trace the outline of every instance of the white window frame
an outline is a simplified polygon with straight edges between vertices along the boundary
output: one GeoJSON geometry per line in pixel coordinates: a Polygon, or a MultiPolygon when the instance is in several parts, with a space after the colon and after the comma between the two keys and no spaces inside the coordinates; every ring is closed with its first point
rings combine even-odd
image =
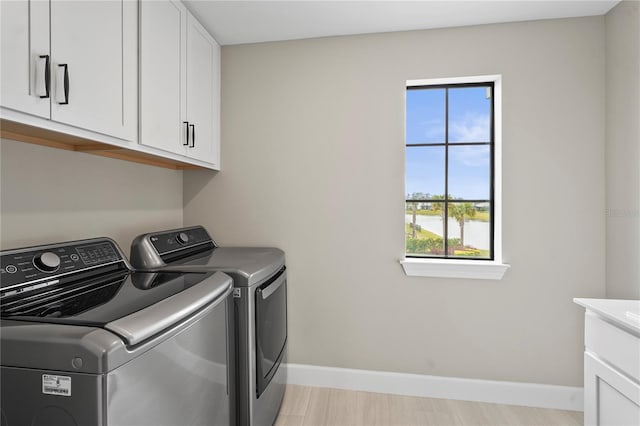
{"type": "MultiPolygon", "coordinates": [[[[404,258],[399,261],[406,275],[411,276],[500,280],[511,265],[503,263],[502,238],[502,75],[484,75],[480,76],[411,80],[406,80],[406,87],[452,84],[494,82],[494,192],[493,196],[494,210],[494,260],[489,261],[483,260],[420,258],[404,258]]],[[[405,90],[405,109],[406,107],[406,88],[405,90]]],[[[403,233],[405,227],[403,222],[403,233]]]]}

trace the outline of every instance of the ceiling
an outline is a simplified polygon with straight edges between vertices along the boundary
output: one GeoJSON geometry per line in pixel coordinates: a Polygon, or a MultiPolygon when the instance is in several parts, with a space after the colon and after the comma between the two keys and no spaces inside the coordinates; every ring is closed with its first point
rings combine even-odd
{"type": "Polygon", "coordinates": [[[345,35],[401,31],[545,19],[600,15],[607,13],[619,1],[583,0],[554,1],[538,0],[485,1],[481,0],[460,1],[454,0],[442,1],[367,1],[323,0],[256,1],[234,0],[228,1],[206,0],[185,0],[186,5],[221,45],[228,45],[345,35]]]}

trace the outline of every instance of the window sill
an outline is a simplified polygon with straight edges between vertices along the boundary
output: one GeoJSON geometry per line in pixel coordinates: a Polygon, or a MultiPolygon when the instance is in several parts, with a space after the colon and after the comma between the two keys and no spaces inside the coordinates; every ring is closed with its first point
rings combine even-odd
{"type": "Polygon", "coordinates": [[[429,259],[406,258],[400,262],[407,276],[437,277],[444,278],[459,278],[474,279],[501,280],[510,265],[495,261],[451,260],[429,259]]]}

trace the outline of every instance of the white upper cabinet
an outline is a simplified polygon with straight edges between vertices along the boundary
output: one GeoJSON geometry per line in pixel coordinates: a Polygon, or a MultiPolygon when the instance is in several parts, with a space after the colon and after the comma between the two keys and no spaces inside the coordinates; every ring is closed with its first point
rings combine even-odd
{"type": "Polygon", "coordinates": [[[220,71],[220,49],[218,45],[194,17],[189,14],[187,22],[187,120],[192,131],[187,150],[187,155],[193,158],[201,159],[215,164],[219,164],[219,127],[220,71]]]}
{"type": "Polygon", "coordinates": [[[181,2],[171,0],[141,1],[140,38],[140,87],[141,101],[140,143],[205,162],[219,168],[219,146],[220,48],[216,42],[187,10],[181,2]]]}
{"type": "Polygon", "coordinates": [[[59,0],[1,1],[2,16],[2,107],[49,119],[64,124],[130,141],[137,139],[137,2],[132,0],[77,1],[59,0]]]}
{"type": "Polygon", "coordinates": [[[180,1],[141,1],[140,38],[140,143],[171,152],[184,155],[187,138],[188,125],[183,123],[186,119],[186,81],[184,77],[186,68],[185,32],[187,17],[187,10],[180,1]]]}
{"type": "Polygon", "coordinates": [[[220,47],[179,0],[0,0],[0,82],[0,113],[2,137],[10,138],[172,168],[220,169],[220,47]]]}
{"type": "Polygon", "coordinates": [[[50,61],[49,42],[49,1],[24,1],[0,1],[0,13],[1,19],[0,26],[1,56],[0,60],[1,84],[0,104],[4,107],[46,118],[50,118],[50,100],[48,95],[50,91],[50,85],[46,80],[50,61]]]}
{"type": "Polygon", "coordinates": [[[73,1],[51,0],[51,44],[53,95],[51,116],[53,120],[128,140],[134,140],[137,133],[137,3],[133,1],[73,1]]]}

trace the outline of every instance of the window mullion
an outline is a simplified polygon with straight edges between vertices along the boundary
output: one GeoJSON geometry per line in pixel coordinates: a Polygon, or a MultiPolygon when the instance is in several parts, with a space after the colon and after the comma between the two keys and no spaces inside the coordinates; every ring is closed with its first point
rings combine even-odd
{"type": "Polygon", "coordinates": [[[449,163],[449,122],[448,118],[449,114],[449,90],[448,86],[445,90],[445,181],[444,208],[443,221],[444,219],[443,229],[444,233],[443,237],[444,241],[444,256],[445,258],[449,257],[448,252],[448,204],[449,200],[448,192],[449,194],[448,187],[449,175],[448,171],[449,163]]]}

